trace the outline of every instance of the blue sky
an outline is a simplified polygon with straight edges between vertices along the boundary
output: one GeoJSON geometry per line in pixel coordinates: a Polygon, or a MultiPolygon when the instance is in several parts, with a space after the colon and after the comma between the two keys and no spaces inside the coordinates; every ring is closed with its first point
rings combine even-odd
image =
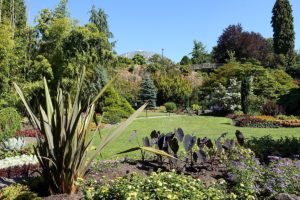
{"type": "MultiPolygon", "coordinates": [[[[81,25],[88,21],[90,8],[93,4],[104,9],[109,16],[109,24],[114,37],[117,42],[115,51],[119,54],[137,50],[145,50],[160,53],[162,48],[164,48],[164,55],[177,62],[185,55],[189,54],[192,49],[194,39],[201,41],[209,52],[216,44],[218,38],[226,27],[231,24],[241,23],[245,31],[252,31],[261,33],[265,37],[272,37],[272,28],[270,24],[272,14],[271,11],[274,4],[275,0],[181,0],[69,0],[69,9],[72,17],[78,20],[81,25]]],[[[29,11],[28,15],[31,24],[34,24],[34,19],[42,8],[47,8],[52,9],[58,4],[59,0],[26,0],[29,11]]],[[[296,49],[300,51],[300,0],[289,0],[293,8],[294,21],[296,36],[296,49]]]]}

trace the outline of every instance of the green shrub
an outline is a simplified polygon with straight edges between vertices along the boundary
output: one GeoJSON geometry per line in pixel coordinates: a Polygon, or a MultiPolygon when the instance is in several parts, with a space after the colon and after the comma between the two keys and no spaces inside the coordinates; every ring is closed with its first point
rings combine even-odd
{"type": "Polygon", "coordinates": [[[164,113],[162,112],[166,112],[166,107],[164,106],[160,106],[158,109],[158,111],[164,113]]]}
{"type": "Polygon", "coordinates": [[[269,135],[258,138],[256,137],[252,137],[246,141],[246,146],[254,151],[257,157],[265,161],[269,160],[268,159],[268,156],[277,156],[288,157],[292,157],[295,155],[300,155],[300,138],[294,137],[283,137],[279,139],[275,139],[273,138],[269,135]]]}
{"type": "Polygon", "coordinates": [[[21,117],[15,108],[9,107],[0,110],[0,141],[4,139],[6,139],[13,136],[16,132],[18,130],[21,128],[21,122],[22,118],[21,117]]]}
{"type": "Polygon", "coordinates": [[[168,102],[164,104],[165,107],[167,112],[175,112],[177,109],[177,107],[175,103],[173,102],[168,102]]]}
{"type": "Polygon", "coordinates": [[[86,199],[158,199],[195,199],[199,200],[203,199],[233,199],[229,197],[235,196],[232,193],[228,194],[226,192],[226,182],[221,179],[218,183],[214,183],[207,187],[203,183],[200,179],[195,179],[191,177],[180,174],[179,175],[174,172],[164,172],[162,173],[153,173],[148,177],[143,177],[135,174],[129,177],[120,178],[114,181],[109,181],[102,185],[97,185],[95,182],[91,181],[89,185],[84,186],[83,191],[86,199]]]}
{"type": "Polygon", "coordinates": [[[192,110],[196,112],[200,110],[202,107],[200,105],[196,104],[192,104],[192,110]]]}
{"type": "Polygon", "coordinates": [[[101,109],[104,114],[103,122],[106,123],[110,123],[112,124],[117,123],[121,121],[121,119],[128,118],[134,111],[134,110],[131,106],[126,99],[120,96],[115,89],[111,88],[109,88],[104,92],[103,102],[101,106],[101,109]]]}
{"type": "Polygon", "coordinates": [[[117,114],[110,111],[110,112],[105,113],[105,116],[103,121],[106,123],[112,124],[116,124],[120,122],[121,122],[121,117],[117,114]]]}
{"type": "Polygon", "coordinates": [[[0,190],[0,199],[8,200],[12,199],[11,200],[15,199],[18,200],[29,200],[27,199],[34,200],[41,200],[41,198],[37,196],[37,194],[30,191],[28,187],[24,185],[18,184],[13,184],[0,190]]]}

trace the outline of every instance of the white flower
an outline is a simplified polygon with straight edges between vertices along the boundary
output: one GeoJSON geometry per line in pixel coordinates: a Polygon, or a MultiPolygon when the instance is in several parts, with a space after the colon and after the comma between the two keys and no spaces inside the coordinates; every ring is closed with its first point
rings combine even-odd
{"type": "Polygon", "coordinates": [[[26,165],[33,164],[38,164],[38,160],[36,156],[34,155],[20,155],[22,156],[8,157],[4,159],[0,160],[0,169],[3,169],[11,167],[26,165]]]}

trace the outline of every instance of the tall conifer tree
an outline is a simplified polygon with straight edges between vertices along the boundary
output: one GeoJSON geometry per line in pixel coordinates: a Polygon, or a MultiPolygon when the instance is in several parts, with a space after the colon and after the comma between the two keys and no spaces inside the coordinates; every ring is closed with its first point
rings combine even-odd
{"type": "Polygon", "coordinates": [[[140,92],[139,97],[141,104],[145,103],[146,100],[148,103],[148,107],[151,108],[155,107],[156,105],[157,93],[157,89],[154,84],[153,80],[151,79],[149,75],[145,75],[143,79],[141,84],[141,88],[140,92]]]}
{"type": "Polygon", "coordinates": [[[272,10],[273,15],[272,17],[272,21],[271,21],[273,29],[273,39],[274,43],[273,48],[274,48],[274,52],[279,55],[280,54],[284,55],[286,58],[286,64],[289,65],[293,65],[295,61],[295,54],[294,50],[295,44],[295,36],[293,20],[292,9],[289,0],[276,0],[276,1],[272,10]]]}

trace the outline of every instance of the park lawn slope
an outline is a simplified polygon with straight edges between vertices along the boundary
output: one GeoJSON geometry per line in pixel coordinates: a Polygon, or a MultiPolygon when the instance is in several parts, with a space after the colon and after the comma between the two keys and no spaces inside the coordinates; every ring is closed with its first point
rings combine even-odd
{"type": "MultiPolygon", "coordinates": [[[[98,157],[98,159],[111,159],[116,158],[116,153],[142,144],[142,138],[149,135],[152,130],[159,130],[163,133],[167,133],[172,131],[176,128],[182,128],[185,134],[193,134],[199,137],[203,137],[206,136],[210,138],[215,139],[220,136],[221,133],[228,132],[228,137],[235,137],[235,132],[238,128],[244,134],[246,138],[250,138],[251,136],[260,137],[267,135],[271,135],[272,137],[277,138],[288,136],[300,137],[300,128],[254,128],[236,127],[232,125],[232,120],[228,118],[222,117],[200,116],[192,116],[174,115],[170,117],[161,116],[163,117],[149,118],[139,118],[134,121],[125,131],[121,136],[106,147],[101,156],[98,157]],[[133,141],[129,142],[129,138],[134,130],[138,131],[137,132],[137,137],[133,141]]],[[[103,135],[108,134],[116,127],[112,127],[101,130],[103,135]]],[[[100,140],[100,136],[96,136],[94,141],[94,145],[99,144],[100,140]]]]}

